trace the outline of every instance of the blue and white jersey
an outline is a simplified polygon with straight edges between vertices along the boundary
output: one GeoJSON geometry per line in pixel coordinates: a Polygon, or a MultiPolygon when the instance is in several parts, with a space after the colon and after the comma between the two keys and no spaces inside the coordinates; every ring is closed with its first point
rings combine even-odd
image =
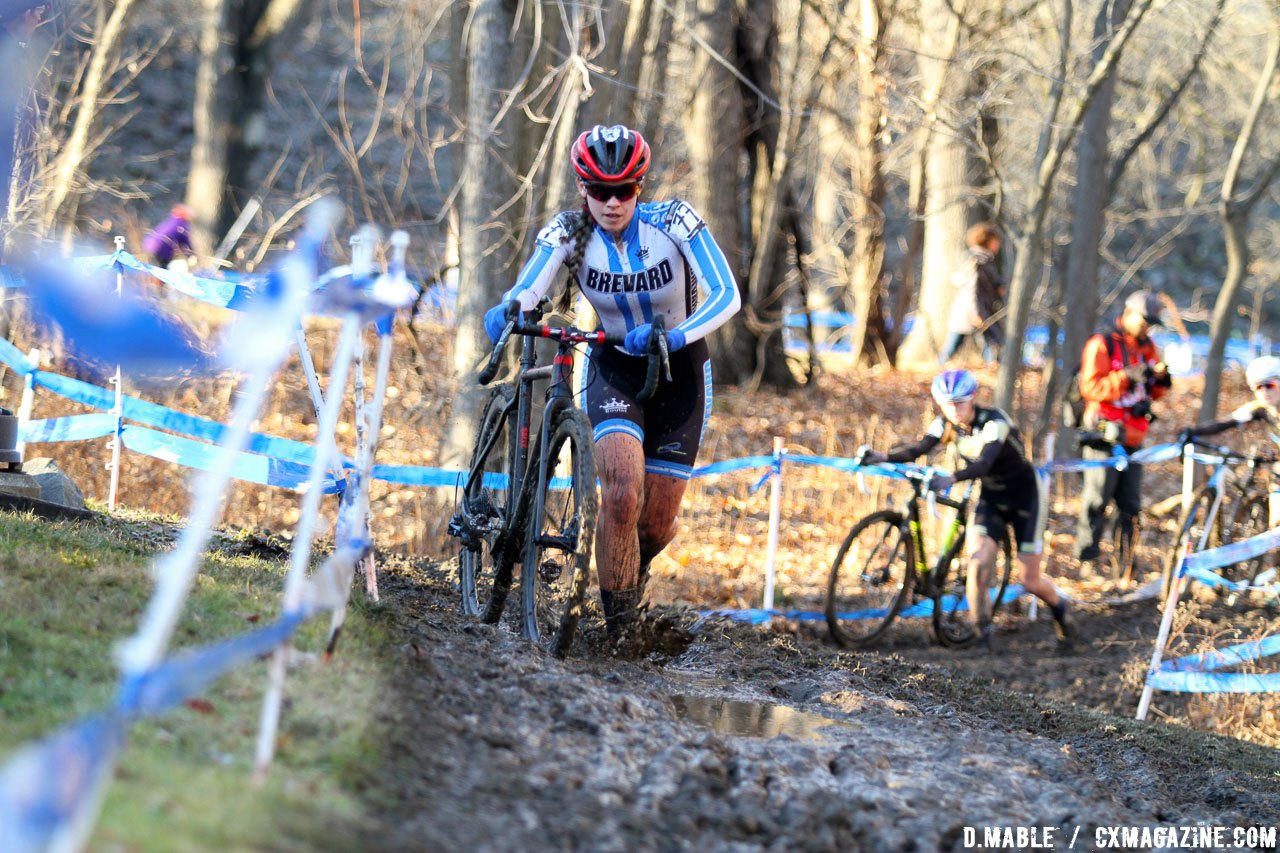
{"type": "MultiPolygon", "coordinates": [[[[597,225],[589,238],[577,281],[608,333],[621,335],[662,313],[668,329],[680,328],[689,343],[701,339],[726,322],[741,307],[737,285],[724,255],[695,210],[683,200],[637,204],[633,219],[618,239],[597,225]],[[700,301],[700,286],[705,292],[705,299],[700,301]]],[[[551,288],[572,248],[569,235],[578,214],[565,211],[539,232],[534,253],[523,268],[514,287],[503,298],[519,300],[524,311],[532,309],[551,288]]]]}

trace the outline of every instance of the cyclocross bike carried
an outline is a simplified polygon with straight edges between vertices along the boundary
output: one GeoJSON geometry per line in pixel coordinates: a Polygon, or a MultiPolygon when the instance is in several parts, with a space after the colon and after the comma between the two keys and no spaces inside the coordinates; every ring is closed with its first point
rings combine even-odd
{"type": "MultiPolygon", "coordinates": [[[[1207,482],[1196,491],[1179,521],[1177,539],[1166,563],[1161,584],[1161,601],[1166,600],[1187,543],[1191,543],[1193,551],[1199,551],[1242,540],[1267,531],[1269,527],[1269,494],[1259,476],[1259,469],[1276,461],[1276,454],[1267,451],[1246,454],[1207,442],[1198,437],[1191,437],[1183,446],[1183,457],[1211,467],[1212,471],[1207,482]],[[1236,496],[1229,510],[1224,506],[1231,494],[1236,496]],[[1232,469],[1237,462],[1244,473],[1232,469]]],[[[1254,582],[1267,565],[1267,556],[1263,555],[1251,560],[1223,567],[1222,574],[1228,580],[1254,582]]],[[[1230,604],[1236,603],[1237,595],[1231,594],[1230,604]]]]}
{"type": "MultiPolygon", "coordinates": [[[[624,337],[567,326],[555,327],[539,323],[549,304],[546,299],[524,318],[515,313],[509,320],[478,380],[483,386],[494,379],[510,336],[524,338],[516,379],[495,386],[482,412],[477,440],[458,506],[447,531],[460,540],[459,579],[462,611],[492,624],[501,620],[513,581],[515,563],[521,563],[520,628],[522,636],[558,656],[566,655],[574,640],[588,585],[598,503],[591,423],[574,401],[571,389],[576,344],[618,345],[624,337]],[[534,382],[550,380],[537,431],[531,430],[534,414],[534,382]],[[535,343],[542,338],[558,343],[552,363],[539,365],[535,343]]],[[[665,332],[660,314],[655,319],[646,385],[639,398],[648,399],[656,388],[661,367],[670,379],[665,332]]]]}
{"type": "MultiPolygon", "coordinates": [[[[976,639],[977,633],[964,605],[967,572],[962,551],[970,501],[977,482],[969,481],[960,499],[931,494],[931,483],[940,470],[911,464],[881,463],[865,468],[908,480],[913,491],[906,501],[905,512],[892,509],[876,510],[856,523],[839,548],[829,577],[825,613],[831,637],[841,646],[859,649],[880,636],[908,603],[931,600],[934,635],[945,646],[963,646],[976,639]],[[955,516],[946,527],[938,560],[930,564],[922,523],[921,504],[930,500],[955,510],[955,516]]],[[[1012,572],[1011,534],[1007,529],[1000,538],[995,565],[992,616],[999,610],[1012,572]]]]}

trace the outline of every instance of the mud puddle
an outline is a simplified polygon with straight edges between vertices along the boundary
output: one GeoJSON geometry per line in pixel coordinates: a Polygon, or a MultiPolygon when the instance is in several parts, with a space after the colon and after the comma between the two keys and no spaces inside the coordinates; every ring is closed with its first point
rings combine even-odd
{"type": "Polygon", "coordinates": [[[849,723],[774,703],[687,694],[671,694],[671,699],[676,711],[676,717],[720,734],[758,738],[790,737],[794,739],[823,740],[841,730],[854,730],[854,726],[849,723]]]}

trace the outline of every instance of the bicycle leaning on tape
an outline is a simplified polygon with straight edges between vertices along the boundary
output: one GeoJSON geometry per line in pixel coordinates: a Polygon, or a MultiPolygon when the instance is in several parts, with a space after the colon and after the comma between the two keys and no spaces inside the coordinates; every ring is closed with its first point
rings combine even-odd
{"type": "MultiPolygon", "coordinates": [[[[1275,454],[1267,451],[1246,454],[1209,443],[1200,438],[1192,437],[1182,446],[1183,460],[1208,466],[1212,469],[1208,481],[1195,491],[1178,524],[1178,535],[1163,571],[1160,601],[1167,599],[1171,585],[1189,543],[1193,553],[1246,539],[1267,531],[1269,524],[1269,496],[1259,475],[1259,468],[1277,460],[1275,454]],[[1232,470],[1232,463],[1242,463],[1243,472],[1232,470]],[[1226,504],[1232,494],[1237,495],[1229,508],[1226,504]]],[[[1251,585],[1256,584],[1268,561],[1266,554],[1223,567],[1222,575],[1229,581],[1243,581],[1251,585]]],[[[1227,596],[1229,604],[1234,604],[1243,597],[1228,588],[1218,587],[1219,593],[1227,596]]]]}

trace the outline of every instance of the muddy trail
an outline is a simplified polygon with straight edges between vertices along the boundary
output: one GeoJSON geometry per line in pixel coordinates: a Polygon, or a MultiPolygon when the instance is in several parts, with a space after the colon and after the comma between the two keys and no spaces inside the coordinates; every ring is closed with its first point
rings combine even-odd
{"type": "Polygon", "coordinates": [[[1055,655],[1048,621],[1011,614],[992,654],[937,649],[911,625],[900,625],[882,650],[856,653],[838,651],[808,627],[781,623],[765,628],[698,618],[688,610],[654,609],[693,635],[693,643],[678,654],[619,660],[604,652],[602,623],[591,615],[569,660],[556,661],[531,648],[506,626],[481,625],[458,613],[450,564],[390,560],[384,567],[382,613],[403,653],[381,721],[381,765],[375,776],[358,780],[378,829],[369,835],[383,849],[756,849],[963,850],[965,827],[1033,826],[1054,828],[1059,850],[1079,831],[1078,849],[1090,849],[1094,827],[1121,825],[1273,825],[1280,810],[1280,753],[1267,747],[1160,723],[1135,724],[1124,668],[1150,653],[1151,604],[1090,608],[1079,616],[1090,654],[1055,655]],[[1073,702],[1089,695],[1097,708],[1073,702]]]}

